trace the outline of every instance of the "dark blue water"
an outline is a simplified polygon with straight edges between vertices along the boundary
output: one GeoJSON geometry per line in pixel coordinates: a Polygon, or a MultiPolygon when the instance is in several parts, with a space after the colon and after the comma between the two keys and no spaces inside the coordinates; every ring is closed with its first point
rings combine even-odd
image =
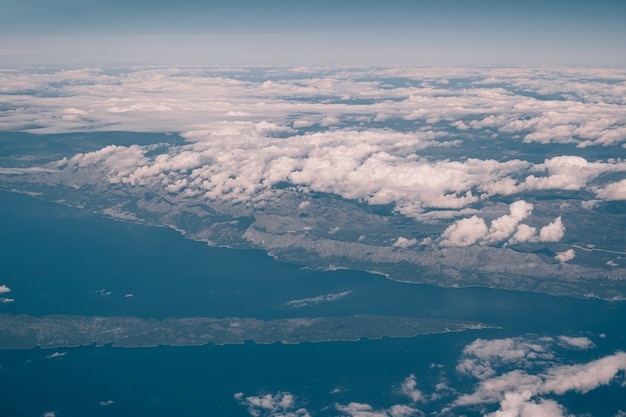
{"type": "MultiPolygon", "coordinates": [[[[464,346],[478,338],[499,338],[523,335],[585,335],[598,344],[593,353],[580,354],[583,361],[625,349],[626,304],[485,289],[445,289],[429,286],[397,283],[375,275],[352,271],[315,271],[275,261],[262,252],[210,248],[203,243],[187,240],[174,231],[119,222],[18,194],[0,193],[0,283],[11,288],[12,303],[0,304],[0,313],[106,315],[123,315],[158,318],[196,316],[269,318],[330,315],[377,314],[459,318],[500,325],[502,329],[427,336],[409,339],[291,345],[257,345],[149,348],[133,349],[88,347],[48,350],[0,351],[0,416],[40,416],[51,410],[59,416],[94,416],[249,415],[232,397],[237,391],[249,395],[287,391],[294,393],[302,404],[319,415],[335,415],[333,403],[365,402],[383,408],[400,401],[397,387],[411,372],[417,375],[424,392],[444,374],[459,388],[464,382],[455,380],[454,367],[464,346]],[[300,308],[288,308],[287,301],[345,291],[352,292],[337,301],[300,308]],[[56,351],[66,354],[55,358],[45,358],[56,351]],[[115,401],[109,406],[99,404],[109,400],[115,401]],[[328,394],[338,387],[338,394],[328,394]]],[[[568,410],[611,416],[626,405],[619,402],[624,390],[612,386],[591,393],[597,399],[589,404],[572,395],[568,410]]]]}

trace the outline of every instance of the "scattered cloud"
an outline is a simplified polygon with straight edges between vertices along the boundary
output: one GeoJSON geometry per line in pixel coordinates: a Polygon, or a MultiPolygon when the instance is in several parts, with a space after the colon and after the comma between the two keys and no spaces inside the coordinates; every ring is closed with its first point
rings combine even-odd
{"type": "Polygon", "coordinates": [[[524,367],[529,365],[533,361],[541,360],[542,361],[552,360],[554,355],[541,340],[529,340],[522,338],[506,338],[493,340],[477,339],[463,349],[463,356],[456,369],[458,373],[472,376],[479,379],[484,379],[492,376],[496,374],[495,367],[505,365],[514,365],[518,367],[524,367]]]}
{"type": "Polygon", "coordinates": [[[11,292],[11,289],[4,284],[2,285],[0,285],[0,294],[5,294],[11,292]]]}
{"type": "Polygon", "coordinates": [[[235,400],[242,405],[246,406],[251,416],[256,417],[310,417],[309,412],[304,408],[296,408],[296,397],[290,393],[284,392],[280,392],[273,395],[269,394],[245,397],[241,392],[234,395],[235,400]]]}
{"type": "Polygon", "coordinates": [[[538,236],[535,228],[520,222],[531,214],[533,210],[533,205],[522,200],[513,203],[509,207],[510,214],[503,215],[491,221],[489,227],[484,219],[475,215],[469,218],[457,220],[442,233],[439,245],[446,246],[468,246],[476,244],[491,245],[504,243],[511,244],[530,242],[556,242],[561,240],[565,232],[565,228],[560,217],[556,218],[553,222],[541,228],[538,236]]]}
{"type": "Polygon", "coordinates": [[[356,417],[407,417],[421,415],[420,411],[407,405],[394,405],[387,409],[379,410],[375,410],[370,404],[353,402],[346,405],[336,404],[334,408],[345,416],[356,417]]]}
{"type": "Polygon", "coordinates": [[[116,402],[112,400],[107,400],[105,401],[100,401],[100,406],[105,407],[107,407],[112,405],[116,402]]]}
{"type": "Polygon", "coordinates": [[[459,372],[473,376],[478,382],[473,393],[460,395],[453,403],[458,407],[481,404],[500,404],[500,409],[489,416],[566,415],[564,408],[554,400],[544,398],[545,394],[560,396],[572,391],[584,394],[601,386],[611,383],[618,374],[626,370],[626,353],[620,352],[581,364],[562,365],[557,359],[554,349],[557,345],[568,349],[587,350],[592,349],[596,346],[591,340],[585,337],[560,336],[556,339],[550,338],[537,338],[533,341],[522,338],[491,340],[477,340],[465,348],[464,356],[457,368],[459,372]]]}
{"type": "MultiPolygon", "coordinates": [[[[617,381],[618,377],[626,371],[626,353],[618,352],[581,363],[567,363],[567,352],[573,350],[590,351],[597,346],[587,337],[561,335],[557,337],[526,336],[501,339],[477,339],[465,347],[456,369],[462,388],[456,389],[450,386],[442,366],[433,365],[430,369],[439,372],[439,383],[429,385],[430,394],[417,388],[418,380],[415,374],[410,374],[394,391],[405,401],[395,401],[389,406],[374,406],[364,401],[336,402],[333,407],[339,415],[354,417],[402,417],[432,415],[437,416],[464,415],[470,410],[480,409],[485,417],[504,417],[567,416],[571,415],[561,402],[564,395],[583,395],[590,391],[617,381]],[[468,392],[467,378],[474,383],[468,392]]],[[[284,416],[307,415],[308,411],[296,405],[297,399],[293,394],[281,393],[245,397],[243,393],[236,394],[235,399],[247,408],[252,416],[284,416]],[[299,414],[293,414],[295,410],[304,410],[299,414]]],[[[343,395],[350,392],[337,389],[332,392],[343,395]]],[[[331,406],[325,406],[323,410],[328,410],[331,406]]]]}
{"type": "Polygon", "coordinates": [[[66,352],[55,352],[51,354],[46,356],[47,359],[57,358],[65,356],[68,353],[66,352]]]}

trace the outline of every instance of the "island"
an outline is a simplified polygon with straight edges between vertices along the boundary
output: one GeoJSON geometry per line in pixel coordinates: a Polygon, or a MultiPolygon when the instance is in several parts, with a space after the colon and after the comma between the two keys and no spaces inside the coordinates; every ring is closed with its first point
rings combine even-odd
{"type": "Polygon", "coordinates": [[[361,315],[342,317],[291,318],[268,320],[261,320],[253,318],[213,318],[205,317],[171,318],[161,320],[132,317],[90,317],[67,315],[51,315],[39,317],[20,314],[0,314],[0,349],[16,349],[74,347],[86,345],[122,347],[183,346],[242,344],[248,341],[260,344],[282,343],[287,344],[334,341],[357,341],[361,339],[408,338],[421,335],[493,328],[498,328],[487,324],[461,320],[389,316],[373,316],[361,315]]]}

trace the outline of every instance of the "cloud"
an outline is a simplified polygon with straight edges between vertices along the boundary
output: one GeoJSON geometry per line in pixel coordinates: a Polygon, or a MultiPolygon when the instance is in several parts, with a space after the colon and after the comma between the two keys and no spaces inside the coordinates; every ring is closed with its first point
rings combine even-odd
{"type": "Polygon", "coordinates": [[[520,393],[514,392],[506,393],[504,398],[500,403],[500,409],[492,413],[486,414],[486,417],[563,417],[566,415],[562,406],[557,403],[553,400],[547,400],[541,399],[538,401],[531,400],[531,393],[527,390],[520,393]]]}
{"type": "Polygon", "coordinates": [[[536,228],[520,223],[533,212],[533,205],[522,200],[512,203],[509,207],[510,214],[501,216],[491,221],[488,227],[485,220],[475,215],[469,218],[457,220],[442,233],[440,240],[440,246],[468,246],[476,244],[489,245],[504,243],[512,244],[528,242],[555,242],[561,240],[564,234],[565,230],[560,217],[540,230],[539,236],[536,235],[536,228]]]}
{"type": "Polygon", "coordinates": [[[558,339],[561,346],[582,350],[586,350],[593,349],[596,345],[589,338],[585,337],[579,337],[559,336],[558,339]]]}
{"type": "Polygon", "coordinates": [[[416,388],[417,384],[416,378],[414,374],[412,374],[406,378],[402,384],[400,391],[411,400],[412,403],[423,402],[427,402],[423,394],[420,390],[416,388]]]}
{"type": "Polygon", "coordinates": [[[53,352],[55,353],[46,356],[47,359],[49,359],[61,357],[65,356],[68,353],[66,352],[53,352]]]}
{"type": "Polygon", "coordinates": [[[4,284],[2,285],[0,285],[0,294],[5,294],[11,292],[11,289],[4,284]]]}
{"type": "Polygon", "coordinates": [[[544,383],[540,390],[541,393],[553,393],[561,395],[569,391],[575,391],[581,393],[585,393],[594,389],[600,386],[609,384],[617,374],[618,372],[626,370],[626,353],[622,352],[616,353],[588,363],[580,365],[569,365],[557,366],[548,370],[546,374],[544,383]]]}
{"type": "Polygon", "coordinates": [[[554,415],[565,415],[565,409],[554,400],[543,396],[561,396],[570,392],[584,394],[601,386],[610,384],[620,372],[626,371],[626,353],[620,352],[581,364],[561,364],[554,349],[558,347],[569,349],[588,350],[596,347],[592,341],[584,337],[560,336],[556,339],[547,337],[531,339],[519,338],[488,340],[479,339],[464,348],[464,356],[457,366],[457,372],[479,379],[473,393],[460,395],[453,401],[454,407],[461,407],[482,404],[500,404],[500,410],[488,415],[495,416],[554,415]]]}
{"type": "Polygon", "coordinates": [[[356,417],[406,417],[422,415],[421,411],[406,405],[395,405],[383,410],[375,410],[370,404],[353,402],[346,405],[336,404],[334,408],[345,416],[356,417]]]}
{"type": "MultiPolygon", "coordinates": [[[[150,145],[111,145],[87,150],[47,164],[19,159],[19,166],[0,169],[3,183],[44,192],[44,198],[66,198],[66,204],[81,204],[119,218],[176,228],[191,237],[217,244],[253,246],[271,249],[273,238],[286,240],[307,235],[306,244],[327,245],[350,244],[348,262],[359,262],[389,250],[394,260],[433,267],[429,254],[439,251],[476,245],[502,247],[527,243],[555,242],[564,238],[564,221],[575,221],[577,214],[558,209],[552,200],[584,198],[613,199],[626,169],[626,161],[617,157],[602,160],[600,155],[622,155],[611,151],[626,143],[621,130],[626,124],[622,83],[624,70],[421,68],[416,69],[321,68],[300,72],[278,68],[135,68],[115,72],[94,68],[75,70],[0,70],[0,87],[4,92],[3,129],[41,134],[85,132],[176,132],[150,145]],[[329,198],[345,212],[330,223],[311,201],[329,198]],[[275,222],[265,239],[250,239],[261,217],[279,216],[289,221],[275,222]],[[221,234],[202,211],[240,223],[221,234]],[[546,148],[546,158],[539,153],[544,134],[571,145],[546,148]],[[585,143],[610,147],[600,152],[583,152],[573,146],[585,143]],[[371,227],[352,235],[363,214],[371,227]],[[188,222],[189,216],[202,216],[206,221],[188,222]],[[493,212],[512,200],[508,211],[493,212]],[[243,229],[244,218],[254,223],[243,229]]],[[[283,247],[276,248],[275,256],[295,256],[283,247]]],[[[580,228],[572,228],[571,243],[580,228]]],[[[446,274],[459,270],[455,264],[446,274]]]]}
{"type": "MultiPolygon", "coordinates": [[[[374,405],[361,401],[354,401],[323,406],[322,410],[334,409],[338,415],[354,417],[402,417],[432,415],[438,416],[463,415],[481,410],[486,417],[512,417],[567,416],[571,415],[561,402],[574,395],[584,395],[590,391],[615,382],[619,375],[626,371],[626,353],[619,352],[582,363],[563,363],[571,359],[571,349],[589,351],[596,346],[591,340],[585,337],[560,336],[556,337],[522,336],[502,339],[477,339],[465,347],[456,368],[458,387],[451,387],[445,375],[444,366],[431,365],[431,370],[438,372],[437,383],[431,383],[429,394],[417,388],[417,374],[411,374],[393,391],[406,401],[395,401],[388,405],[374,405]],[[463,378],[469,378],[475,382],[468,392],[468,383],[463,378]],[[415,407],[420,402],[420,408],[415,407]]],[[[280,393],[245,397],[243,393],[237,393],[234,398],[254,416],[287,416],[308,415],[308,411],[298,406],[296,397],[288,393],[280,393]]],[[[351,390],[335,389],[333,393],[349,394],[351,390]]],[[[432,380],[433,374],[427,375],[427,379],[432,380]]]]}
{"type": "Polygon", "coordinates": [[[351,289],[339,293],[335,293],[327,294],[309,298],[294,300],[287,302],[286,304],[288,307],[299,308],[326,302],[332,302],[342,298],[352,293],[351,289]]]}
{"type": "Polygon", "coordinates": [[[100,401],[100,406],[105,407],[107,407],[112,405],[116,402],[112,400],[108,400],[106,401],[100,401]]]}
{"type": "Polygon", "coordinates": [[[554,358],[554,353],[547,348],[545,341],[537,340],[528,340],[521,338],[494,339],[493,340],[477,339],[463,349],[463,358],[458,364],[456,369],[458,373],[472,376],[479,379],[485,379],[496,374],[496,367],[506,364],[514,365],[517,367],[523,367],[528,365],[533,361],[541,360],[542,361],[550,360],[554,358]]]}
{"type": "Polygon", "coordinates": [[[0,298],[0,302],[5,303],[11,303],[15,301],[13,298],[1,297],[0,298]]]}
{"type": "Polygon", "coordinates": [[[443,246],[469,246],[478,243],[486,238],[488,232],[488,228],[485,220],[477,216],[473,216],[469,218],[458,220],[446,229],[441,236],[440,244],[443,246]]]}
{"type": "Polygon", "coordinates": [[[563,237],[565,232],[565,228],[563,224],[560,216],[552,222],[546,226],[542,227],[539,234],[539,240],[543,242],[556,242],[560,241],[563,237]]]}
{"type": "Polygon", "coordinates": [[[403,248],[407,248],[416,244],[417,244],[417,239],[413,238],[412,239],[408,239],[403,237],[398,237],[398,239],[391,245],[394,247],[403,248]]]}
{"type": "Polygon", "coordinates": [[[234,395],[235,400],[242,405],[246,406],[251,416],[256,417],[310,417],[309,412],[303,408],[296,408],[296,397],[290,393],[286,392],[280,392],[273,395],[269,394],[245,397],[241,392],[234,395]]]}
{"type": "Polygon", "coordinates": [[[575,257],[575,252],[572,248],[562,252],[557,252],[557,253],[554,258],[561,263],[565,263],[574,259],[575,257]]]}
{"type": "Polygon", "coordinates": [[[611,201],[622,200],[626,200],[626,179],[615,183],[612,183],[603,188],[597,188],[596,193],[597,197],[601,199],[611,201]]]}

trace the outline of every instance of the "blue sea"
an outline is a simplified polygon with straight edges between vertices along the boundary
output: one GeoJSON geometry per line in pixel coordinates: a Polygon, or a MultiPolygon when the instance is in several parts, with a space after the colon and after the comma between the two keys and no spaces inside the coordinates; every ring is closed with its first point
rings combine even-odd
{"type": "MultiPolygon", "coordinates": [[[[455,389],[471,388],[453,372],[464,347],[476,339],[559,335],[588,337],[597,345],[593,352],[574,351],[563,361],[589,360],[626,349],[626,304],[483,288],[451,289],[401,283],[361,271],[319,271],[277,261],[261,251],[212,248],[203,243],[189,240],[172,230],[122,222],[23,195],[1,192],[0,197],[0,285],[8,285],[13,302],[0,304],[0,312],[36,315],[61,314],[93,316],[133,316],[158,319],[189,316],[274,318],[332,316],[363,314],[400,315],[471,320],[497,325],[501,328],[409,338],[315,343],[258,345],[250,342],[242,345],[140,348],[86,347],[0,351],[0,416],[249,416],[251,412],[234,397],[238,393],[249,396],[291,392],[311,415],[340,415],[334,404],[365,403],[382,410],[402,400],[397,388],[407,376],[414,374],[425,392],[445,375],[455,389]],[[289,301],[349,292],[336,300],[294,309],[289,301]]],[[[625,389],[619,383],[600,388],[583,396],[569,395],[561,398],[570,413],[612,417],[620,410],[626,411],[625,389]]],[[[436,413],[447,404],[443,401],[421,406],[426,413],[436,413]]],[[[478,408],[467,415],[483,415],[478,408]]]]}

